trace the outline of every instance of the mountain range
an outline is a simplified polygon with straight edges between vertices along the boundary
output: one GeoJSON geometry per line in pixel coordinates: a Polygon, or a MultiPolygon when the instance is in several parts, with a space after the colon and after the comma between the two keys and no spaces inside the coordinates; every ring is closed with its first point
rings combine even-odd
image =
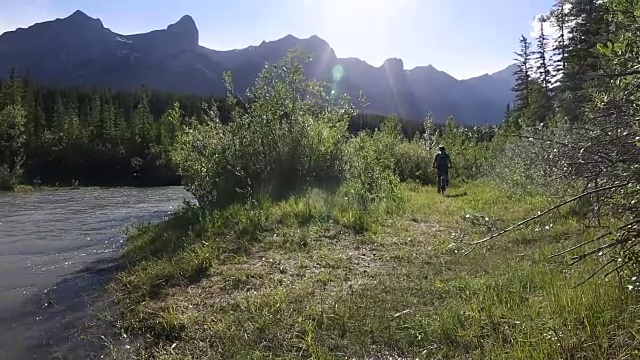
{"type": "Polygon", "coordinates": [[[13,68],[22,73],[28,73],[29,79],[41,85],[50,86],[108,87],[119,90],[136,90],[142,86],[159,91],[217,96],[226,92],[221,78],[224,71],[231,71],[236,89],[243,94],[266,64],[278,61],[292,48],[299,47],[315,57],[306,69],[308,77],[331,82],[337,92],[349,94],[356,102],[361,89],[368,103],[363,112],[387,115],[395,113],[405,119],[420,121],[430,112],[438,122],[442,122],[449,116],[454,116],[459,123],[473,125],[500,123],[506,106],[513,101],[514,65],[495,73],[464,80],[460,80],[431,66],[422,66],[407,70],[401,59],[393,58],[387,60],[378,68],[356,58],[338,58],[329,43],[317,36],[302,39],[289,35],[274,41],[264,41],[259,45],[230,51],[217,51],[199,45],[199,32],[193,17],[186,15],[165,29],[141,34],[121,35],[106,28],[100,19],[92,18],[79,10],[67,17],[35,24],[27,28],[21,28],[0,34],[0,76],[6,77],[13,68]],[[337,67],[341,68],[342,76],[334,82],[332,71],[337,67]]]}

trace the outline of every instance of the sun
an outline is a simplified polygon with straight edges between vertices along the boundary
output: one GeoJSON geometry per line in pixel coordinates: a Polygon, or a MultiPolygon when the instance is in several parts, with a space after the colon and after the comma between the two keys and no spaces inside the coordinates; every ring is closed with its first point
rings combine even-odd
{"type": "Polygon", "coordinates": [[[305,0],[304,15],[309,21],[308,26],[313,32],[329,42],[337,54],[342,57],[360,57],[364,56],[377,63],[382,53],[388,52],[388,48],[394,43],[394,30],[412,10],[419,0],[305,0]]]}

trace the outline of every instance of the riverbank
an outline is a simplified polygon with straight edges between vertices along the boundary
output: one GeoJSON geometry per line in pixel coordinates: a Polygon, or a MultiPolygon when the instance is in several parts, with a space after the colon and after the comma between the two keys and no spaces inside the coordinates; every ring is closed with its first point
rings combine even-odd
{"type": "Polygon", "coordinates": [[[33,186],[25,185],[15,185],[10,188],[4,189],[0,189],[1,190],[12,192],[20,192],[18,193],[30,192],[34,190],[34,188],[33,186]]]}
{"type": "Polygon", "coordinates": [[[42,185],[33,185],[19,184],[10,187],[4,188],[0,188],[0,192],[29,193],[38,190],[73,190],[85,188],[97,188],[94,186],[64,186],[42,185]]]}
{"type": "MultiPolygon", "coordinates": [[[[551,203],[547,198],[513,196],[486,183],[476,183],[452,190],[447,198],[440,197],[432,188],[403,184],[404,207],[391,209],[378,221],[372,218],[365,233],[352,230],[356,214],[335,204],[338,200],[318,190],[284,202],[254,208],[236,207],[218,215],[206,215],[194,210],[184,212],[164,223],[142,227],[130,237],[123,257],[131,264],[111,286],[122,313],[117,323],[141,358],[159,359],[194,358],[246,359],[251,358],[306,358],[323,359],[346,358],[462,358],[515,359],[564,358],[623,358],[640,354],[637,300],[617,280],[597,277],[576,288],[581,281],[602,265],[596,259],[568,267],[566,256],[549,260],[548,256],[582,241],[586,235],[583,225],[568,212],[559,212],[544,220],[484,244],[466,255],[467,243],[531,215],[551,203]]],[[[113,357],[125,358],[115,347],[113,357]]]]}
{"type": "Polygon", "coordinates": [[[121,185],[106,185],[102,186],[96,185],[35,185],[19,184],[13,186],[9,188],[0,188],[0,192],[10,192],[25,193],[34,191],[39,190],[73,190],[97,188],[103,188],[107,189],[112,188],[138,188],[142,189],[149,188],[167,188],[179,186],[181,185],[145,186],[121,185]]]}

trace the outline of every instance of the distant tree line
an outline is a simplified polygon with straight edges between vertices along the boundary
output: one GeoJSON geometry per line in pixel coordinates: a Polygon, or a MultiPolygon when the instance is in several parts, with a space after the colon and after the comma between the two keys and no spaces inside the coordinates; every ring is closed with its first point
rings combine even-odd
{"type": "MultiPolygon", "coordinates": [[[[8,80],[0,83],[0,187],[7,187],[16,183],[57,185],[138,186],[163,186],[180,184],[180,178],[171,167],[161,161],[160,151],[171,143],[176,127],[191,121],[202,122],[206,118],[204,112],[215,107],[222,122],[230,121],[231,105],[223,98],[216,99],[193,95],[179,95],[152,91],[143,87],[138,92],[124,92],[107,89],[55,88],[42,87],[29,81],[28,76],[20,76],[12,71],[8,80]]],[[[347,131],[355,135],[360,131],[378,129],[388,116],[361,113],[351,117],[347,131]]],[[[424,133],[424,124],[400,120],[403,135],[409,139],[424,133]]],[[[480,132],[491,134],[485,127],[480,132]]],[[[243,106],[243,102],[236,102],[234,106],[243,106]]],[[[441,132],[444,127],[443,123],[437,127],[441,132]]]]}
{"type": "Polygon", "coordinates": [[[212,102],[212,100],[194,96],[183,96],[154,92],[143,88],[139,91],[130,93],[113,91],[106,89],[80,89],[74,88],[56,89],[44,88],[29,82],[27,78],[20,78],[12,71],[8,81],[0,84],[0,126],[2,130],[0,134],[0,164],[4,169],[5,177],[13,175],[13,181],[33,182],[45,184],[120,185],[150,186],[179,184],[179,179],[173,170],[159,162],[153,150],[162,147],[170,137],[172,123],[163,115],[171,114],[179,119],[189,118],[202,119],[203,104],[212,102]],[[179,110],[173,107],[178,104],[179,110]]]}

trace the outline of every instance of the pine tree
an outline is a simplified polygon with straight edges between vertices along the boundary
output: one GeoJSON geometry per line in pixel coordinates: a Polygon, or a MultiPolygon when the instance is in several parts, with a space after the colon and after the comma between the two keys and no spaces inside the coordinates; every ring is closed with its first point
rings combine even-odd
{"type": "Polygon", "coordinates": [[[504,116],[504,117],[505,122],[511,115],[511,105],[509,104],[507,104],[505,109],[504,116]]]}
{"type": "Polygon", "coordinates": [[[548,61],[549,40],[544,28],[548,20],[546,16],[541,16],[539,20],[539,33],[537,39],[536,58],[537,62],[536,67],[536,74],[542,86],[546,93],[549,93],[551,85],[551,72],[548,61]]]}
{"type": "Polygon", "coordinates": [[[563,96],[562,109],[564,114],[570,122],[575,123],[582,121],[584,109],[589,97],[588,93],[593,79],[592,75],[597,74],[600,66],[598,56],[594,50],[598,43],[605,42],[608,31],[610,27],[606,25],[606,18],[602,3],[598,0],[566,0],[568,6],[565,15],[565,22],[564,69],[561,80],[563,96]]]}
{"type": "Polygon", "coordinates": [[[23,92],[22,107],[25,111],[25,120],[26,148],[29,149],[33,147],[37,141],[37,127],[38,115],[35,98],[35,88],[31,86],[27,78],[25,77],[22,84],[23,92]]]}
{"type": "Polygon", "coordinates": [[[102,137],[101,125],[102,121],[101,117],[102,113],[102,100],[99,92],[96,92],[91,99],[91,104],[89,112],[88,122],[87,126],[88,138],[91,144],[98,144],[102,137]]]}
{"type": "Polygon", "coordinates": [[[516,53],[516,58],[518,69],[515,73],[515,84],[512,89],[515,93],[515,103],[511,111],[511,115],[507,119],[505,127],[510,131],[517,131],[524,127],[533,127],[547,121],[551,112],[552,106],[549,94],[549,85],[545,86],[542,82],[549,79],[545,48],[544,31],[542,31],[543,40],[538,40],[539,46],[536,52],[531,49],[531,43],[523,34],[520,39],[520,51],[516,53]],[[537,64],[532,63],[536,54],[538,60],[537,64]],[[537,78],[533,76],[534,72],[540,75],[537,78]]]}
{"type": "Polygon", "coordinates": [[[34,138],[29,141],[33,144],[40,144],[44,142],[44,139],[48,129],[47,128],[46,115],[44,109],[44,99],[42,91],[35,89],[34,92],[33,119],[33,136],[34,138]]]}
{"type": "Polygon", "coordinates": [[[515,79],[515,83],[512,89],[515,93],[515,103],[513,109],[513,111],[517,117],[526,109],[529,107],[531,95],[531,86],[530,86],[532,75],[533,66],[532,61],[531,43],[523,34],[520,39],[520,51],[515,53],[516,55],[515,61],[516,60],[518,69],[514,73],[515,79]]]}
{"type": "MultiPolygon", "coordinates": [[[[154,170],[156,158],[149,158],[154,144],[170,145],[174,139],[176,126],[184,116],[192,118],[203,113],[199,106],[204,99],[193,96],[175,96],[168,94],[151,94],[145,90],[139,93],[111,92],[100,90],[85,91],[76,88],[56,89],[39,87],[27,80],[27,76],[19,78],[15,70],[8,81],[0,82],[0,104],[7,105],[0,109],[5,126],[10,113],[12,124],[23,123],[24,132],[20,131],[25,141],[22,146],[14,147],[22,141],[4,141],[0,148],[1,155],[0,166],[5,165],[0,171],[0,177],[7,179],[9,158],[13,158],[11,167],[15,168],[26,158],[28,165],[24,179],[39,179],[50,184],[70,182],[77,178],[90,185],[93,181],[104,182],[104,172],[95,178],[93,174],[97,168],[110,172],[102,167],[113,165],[114,178],[106,181],[129,182],[128,168],[131,159],[135,159],[149,170],[148,176],[159,176],[154,170]],[[103,146],[111,147],[114,151],[104,151],[103,146]],[[129,141],[134,134],[138,141],[129,141]],[[154,119],[163,117],[159,124],[154,119]],[[14,115],[24,113],[24,117],[14,115]],[[10,104],[19,100],[17,105],[10,104]]],[[[9,130],[5,127],[0,132],[9,130]]]]}
{"type": "Polygon", "coordinates": [[[24,92],[22,81],[16,73],[16,69],[13,67],[10,73],[9,80],[2,88],[2,103],[0,103],[0,110],[12,105],[17,105],[22,106],[23,90],[24,92]]]}
{"type": "Polygon", "coordinates": [[[517,133],[521,128],[518,118],[514,114],[510,104],[507,104],[504,115],[503,123],[501,127],[504,130],[508,133],[517,133]]]}
{"type": "Polygon", "coordinates": [[[521,119],[525,123],[523,124],[530,127],[539,125],[549,121],[551,112],[552,106],[548,92],[545,89],[539,78],[533,78],[530,82],[530,92],[529,107],[525,110],[521,119]]]}
{"type": "Polygon", "coordinates": [[[130,133],[129,129],[130,125],[125,121],[124,109],[114,109],[114,127],[116,139],[114,145],[121,147],[130,142],[130,133]]]}
{"type": "Polygon", "coordinates": [[[62,100],[60,93],[56,93],[54,102],[52,118],[53,124],[53,136],[56,141],[56,145],[59,147],[65,147],[67,143],[68,139],[68,128],[67,119],[66,115],[67,113],[62,100]]]}
{"type": "Polygon", "coordinates": [[[532,95],[536,97],[534,100],[537,104],[533,109],[534,113],[532,115],[535,119],[535,123],[538,124],[548,121],[552,113],[553,109],[551,98],[551,72],[548,59],[549,41],[544,29],[545,25],[548,20],[547,16],[542,16],[539,20],[540,27],[537,39],[536,56],[536,67],[537,81],[539,85],[534,91],[532,95]]]}
{"type": "Polygon", "coordinates": [[[112,101],[108,99],[102,104],[101,108],[102,112],[100,117],[101,121],[100,129],[101,128],[102,139],[105,144],[115,145],[117,138],[115,120],[115,109],[112,101]]]}
{"type": "Polygon", "coordinates": [[[597,72],[599,66],[597,57],[594,51],[596,45],[606,39],[607,30],[605,13],[600,0],[570,0],[568,9],[566,14],[571,25],[568,29],[567,33],[565,55],[565,75],[568,82],[579,82],[581,86],[583,82],[587,80],[584,77],[597,72]]]}
{"type": "Polygon", "coordinates": [[[80,122],[79,118],[79,114],[76,108],[72,105],[66,109],[65,114],[65,129],[66,133],[65,138],[69,140],[76,147],[80,147],[85,145],[86,141],[86,132],[83,128],[80,122]]]}
{"type": "Polygon", "coordinates": [[[566,55],[566,47],[567,9],[566,0],[557,0],[550,13],[550,20],[552,23],[558,30],[557,38],[554,45],[551,50],[553,59],[552,64],[553,73],[556,75],[554,80],[557,81],[564,72],[566,64],[565,65],[566,55]]]}
{"type": "Polygon", "coordinates": [[[511,124],[513,116],[512,110],[510,104],[507,104],[505,110],[503,118],[503,127],[505,128],[509,128],[510,130],[514,130],[510,128],[512,124],[511,124]]]}
{"type": "Polygon", "coordinates": [[[76,89],[71,89],[66,96],[65,107],[65,116],[67,124],[68,138],[74,141],[85,141],[87,134],[87,129],[81,124],[79,119],[81,103],[79,97],[79,95],[76,89]]]}
{"type": "Polygon", "coordinates": [[[147,92],[143,90],[139,103],[134,112],[132,123],[132,130],[133,138],[138,147],[139,150],[143,150],[153,143],[155,136],[153,124],[153,118],[150,111],[149,104],[149,97],[147,92]]]}

